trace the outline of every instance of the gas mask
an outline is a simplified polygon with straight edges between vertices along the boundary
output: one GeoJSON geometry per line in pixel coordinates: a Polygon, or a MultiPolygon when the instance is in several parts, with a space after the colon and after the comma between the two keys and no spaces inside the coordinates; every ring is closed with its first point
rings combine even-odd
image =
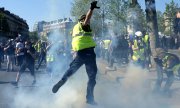
{"type": "Polygon", "coordinates": [[[138,43],[141,43],[141,40],[139,38],[138,43]]]}
{"type": "Polygon", "coordinates": [[[139,43],[143,42],[142,41],[142,40],[139,36],[137,39],[138,44],[139,43]]]}

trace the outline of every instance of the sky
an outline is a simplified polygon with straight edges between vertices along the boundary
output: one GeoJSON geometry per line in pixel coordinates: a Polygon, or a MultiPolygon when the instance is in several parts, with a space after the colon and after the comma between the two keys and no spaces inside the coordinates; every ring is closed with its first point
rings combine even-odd
{"type": "MultiPolygon", "coordinates": [[[[73,0],[0,0],[0,7],[5,7],[5,9],[10,11],[10,12],[15,14],[19,16],[25,20],[26,20],[29,26],[31,32],[33,29],[33,25],[34,27],[35,22],[42,21],[42,20],[47,21],[64,18],[67,17],[71,17],[70,13],[71,7],[71,3],[72,5],[73,0]]],[[[165,3],[168,3],[172,0],[156,0],[156,9],[162,11],[162,13],[165,9],[165,3]]],[[[146,0],[138,0],[138,1],[144,10],[145,6],[145,5],[144,1],[146,0]]],[[[179,4],[180,7],[180,0],[174,0],[175,2],[179,4]]]]}

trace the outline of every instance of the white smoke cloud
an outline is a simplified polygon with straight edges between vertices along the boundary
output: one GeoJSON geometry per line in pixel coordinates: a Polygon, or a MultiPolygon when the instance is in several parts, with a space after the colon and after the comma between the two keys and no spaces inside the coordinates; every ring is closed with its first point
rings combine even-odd
{"type": "MultiPolygon", "coordinates": [[[[171,105],[170,107],[168,103],[164,103],[164,98],[153,95],[151,91],[152,91],[151,82],[149,82],[149,73],[142,69],[136,66],[130,65],[127,70],[126,74],[122,76],[123,78],[118,82],[111,80],[105,78],[109,76],[105,76],[102,74],[98,74],[97,84],[95,87],[95,99],[98,103],[98,106],[93,106],[86,104],[86,98],[85,100],[86,93],[87,81],[88,81],[86,73],[84,66],[75,74],[59,89],[58,93],[53,94],[51,90],[53,85],[62,77],[57,75],[50,84],[48,80],[48,76],[44,75],[38,75],[39,83],[39,87],[22,87],[15,89],[10,89],[6,90],[4,94],[10,94],[6,97],[12,98],[11,107],[9,108],[178,108],[171,105]]],[[[25,79],[22,79],[21,82],[23,86],[23,80],[26,81],[25,79]]],[[[102,73],[102,71],[99,72],[102,73]]]]}
{"type": "MultiPolygon", "coordinates": [[[[66,69],[62,66],[64,62],[60,61],[53,65],[53,73],[56,73],[52,76],[52,80],[47,74],[37,74],[37,87],[23,87],[23,85],[31,85],[27,83],[33,80],[26,77],[21,79],[22,86],[16,89],[12,87],[7,89],[8,90],[3,91],[7,98],[11,99],[11,103],[10,108],[174,108],[167,105],[166,102],[163,106],[158,100],[161,99],[151,94],[152,89],[151,84],[148,79],[149,74],[142,69],[135,66],[131,65],[126,68],[128,68],[126,73],[120,81],[120,83],[113,81],[109,80],[101,74],[98,74],[97,84],[95,87],[95,99],[99,105],[97,106],[86,105],[86,93],[87,81],[88,81],[85,69],[83,67],[68,80],[66,84],[59,89],[58,93],[53,94],[51,90],[54,84],[58,82],[61,78],[66,69]]],[[[52,33],[49,39],[55,44],[59,40],[63,40],[61,33],[57,32],[52,33]]],[[[52,7],[51,12],[51,17],[56,17],[56,1],[51,1],[52,7]]],[[[58,46],[56,46],[49,50],[55,53],[58,46]]],[[[99,67],[101,73],[102,73],[101,68],[105,67],[99,67]]]]}

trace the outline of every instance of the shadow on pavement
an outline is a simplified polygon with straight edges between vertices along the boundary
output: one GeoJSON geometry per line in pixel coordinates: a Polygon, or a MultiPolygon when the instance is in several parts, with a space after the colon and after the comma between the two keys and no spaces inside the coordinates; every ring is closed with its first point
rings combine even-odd
{"type": "Polygon", "coordinates": [[[11,82],[1,81],[0,80],[0,84],[6,84],[11,82]]]}

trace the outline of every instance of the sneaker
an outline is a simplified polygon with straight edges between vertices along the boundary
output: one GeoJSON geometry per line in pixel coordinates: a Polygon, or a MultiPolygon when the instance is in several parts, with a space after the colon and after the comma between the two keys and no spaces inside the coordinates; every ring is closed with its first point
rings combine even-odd
{"type": "Polygon", "coordinates": [[[98,105],[97,102],[93,101],[86,101],[86,103],[92,105],[96,105],[94,106],[98,105]]]}
{"type": "Polygon", "coordinates": [[[107,66],[106,69],[108,70],[112,70],[113,68],[109,66],[107,66]]]}
{"type": "Polygon", "coordinates": [[[59,89],[66,81],[62,80],[61,79],[58,83],[53,86],[52,91],[54,93],[56,93],[59,89]]]}
{"type": "Polygon", "coordinates": [[[18,82],[14,81],[10,83],[14,86],[18,86],[18,82]]]}

